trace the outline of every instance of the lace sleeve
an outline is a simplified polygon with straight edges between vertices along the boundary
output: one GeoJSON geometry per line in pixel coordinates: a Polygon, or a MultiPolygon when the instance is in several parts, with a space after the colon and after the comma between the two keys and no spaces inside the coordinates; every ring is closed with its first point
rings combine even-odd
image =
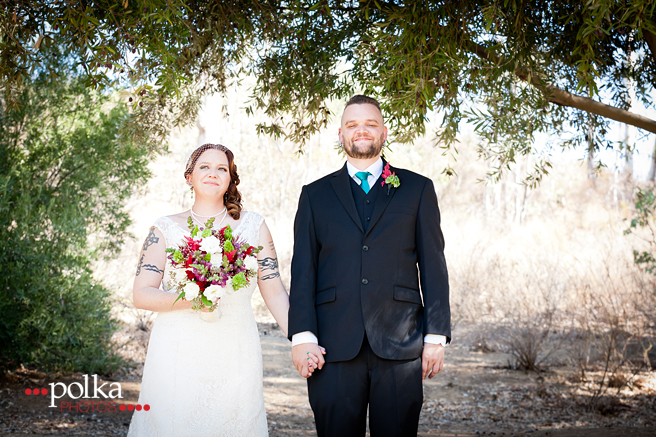
{"type": "Polygon", "coordinates": [[[260,228],[265,219],[259,213],[248,211],[244,212],[243,223],[240,224],[239,228],[241,236],[251,245],[257,247],[259,244],[259,234],[260,228]]]}
{"type": "Polygon", "coordinates": [[[164,236],[165,240],[165,244],[167,248],[170,248],[176,246],[181,242],[184,235],[183,230],[177,225],[168,217],[164,216],[159,218],[154,222],[153,226],[160,230],[164,236]]]}

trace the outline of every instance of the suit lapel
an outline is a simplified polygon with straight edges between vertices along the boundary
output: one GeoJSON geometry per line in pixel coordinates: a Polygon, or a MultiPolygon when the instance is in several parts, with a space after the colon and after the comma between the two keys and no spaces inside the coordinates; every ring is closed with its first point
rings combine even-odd
{"type": "MultiPolygon", "coordinates": [[[[388,188],[385,184],[384,186],[378,187],[374,209],[371,217],[371,221],[365,234],[365,238],[374,227],[377,222],[381,217],[386,208],[396,192],[396,188],[391,187],[388,195],[388,188]]],[[[376,181],[376,184],[380,184],[383,181],[382,176],[376,181]]],[[[390,170],[394,173],[394,169],[390,167],[390,170]]],[[[383,161],[384,166],[385,165],[385,161],[383,161]]]]}
{"type": "Polygon", "coordinates": [[[332,187],[341,203],[358,228],[364,233],[363,227],[355,205],[355,203],[351,189],[346,163],[342,169],[335,174],[331,181],[332,187]]]}

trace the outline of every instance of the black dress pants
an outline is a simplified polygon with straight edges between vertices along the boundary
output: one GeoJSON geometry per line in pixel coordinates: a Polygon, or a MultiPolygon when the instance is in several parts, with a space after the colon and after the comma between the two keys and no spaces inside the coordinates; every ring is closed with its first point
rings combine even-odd
{"type": "Polygon", "coordinates": [[[366,433],[367,405],[369,409],[369,424],[371,437],[416,436],[423,399],[421,357],[411,360],[389,360],[380,358],[374,354],[365,335],[361,350],[355,358],[349,361],[325,363],[322,370],[316,370],[308,380],[308,390],[310,403],[314,414],[318,437],[363,437],[366,433]]]}

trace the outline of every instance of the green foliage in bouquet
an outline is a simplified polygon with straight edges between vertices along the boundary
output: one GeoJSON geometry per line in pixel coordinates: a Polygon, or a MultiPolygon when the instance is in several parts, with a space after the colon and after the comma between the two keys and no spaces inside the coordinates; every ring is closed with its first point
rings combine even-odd
{"type": "Polygon", "coordinates": [[[125,105],[118,105],[114,94],[102,94],[88,89],[76,78],[60,76],[55,82],[36,73],[20,90],[19,104],[8,108],[0,98],[0,251],[0,369],[10,369],[21,364],[49,371],[76,371],[105,374],[113,372],[124,364],[111,340],[118,324],[110,316],[110,291],[93,278],[90,263],[95,259],[117,252],[130,219],[122,207],[134,188],[147,180],[146,153],[136,144],[118,138],[119,127],[127,115],[125,105]]]}
{"type": "Polygon", "coordinates": [[[244,273],[242,272],[239,273],[233,277],[232,282],[232,286],[235,291],[247,287],[249,283],[248,282],[244,273]]]}

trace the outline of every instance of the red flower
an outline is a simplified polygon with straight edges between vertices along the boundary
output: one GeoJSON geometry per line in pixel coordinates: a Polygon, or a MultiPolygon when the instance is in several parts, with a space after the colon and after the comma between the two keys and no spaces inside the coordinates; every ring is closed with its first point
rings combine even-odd
{"type": "Polygon", "coordinates": [[[184,237],[188,244],[189,249],[193,251],[196,251],[200,249],[200,243],[196,241],[189,237],[185,236],[184,237]]]}
{"type": "Polygon", "coordinates": [[[383,180],[381,183],[381,186],[384,186],[387,177],[395,175],[395,173],[391,172],[389,165],[389,163],[386,163],[386,165],[382,174],[383,180]]]}
{"type": "Polygon", "coordinates": [[[254,248],[253,246],[249,246],[249,248],[245,251],[245,255],[247,256],[251,255],[252,251],[254,248]]]}
{"type": "Polygon", "coordinates": [[[234,261],[234,257],[237,251],[237,249],[232,250],[234,251],[228,252],[227,251],[226,255],[230,263],[233,263],[234,261]]]}
{"type": "MultiPolygon", "coordinates": [[[[195,276],[193,272],[189,270],[186,270],[185,272],[189,280],[193,281],[195,278],[195,276]]],[[[191,257],[190,258],[191,260],[191,257]]]]}

